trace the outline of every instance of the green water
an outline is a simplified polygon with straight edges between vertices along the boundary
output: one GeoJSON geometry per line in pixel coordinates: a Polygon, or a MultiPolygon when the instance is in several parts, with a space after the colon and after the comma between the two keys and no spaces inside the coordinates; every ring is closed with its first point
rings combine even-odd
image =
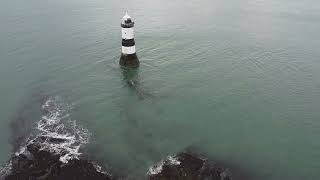
{"type": "Polygon", "coordinates": [[[116,171],[121,172],[130,179],[141,179],[149,166],[170,154],[178,152],[190,146],[195,147],[215,158],[226,162],[242,169],[260,180],[285,180],[318,179],[320,163],[320,43],[319,39],[320,21],[320,0],[203,0],[199,1],[165,0],[134,0],[128,1],[104,0],[28,0],[1,0],[0,5],[0,155],[0,161],[3,165],[9,158],[11,151],[10,137],[15,133],[8,126],[23,109],[32,109],[21,116],[31,116],[35,122],[41,118],[32,110],[41,108],[33,101],[42,94],[62,97],[65,102],[74,105],[71,116],[91,132],[91,146],[94,157],[102,159],[116,171]],[[136,73],[137,87],[132,89],[127,85],[126,80],[118,65],[120,54],[120,19],[127,9],[136,22],[136,46],[141,65],[136,73]]]}

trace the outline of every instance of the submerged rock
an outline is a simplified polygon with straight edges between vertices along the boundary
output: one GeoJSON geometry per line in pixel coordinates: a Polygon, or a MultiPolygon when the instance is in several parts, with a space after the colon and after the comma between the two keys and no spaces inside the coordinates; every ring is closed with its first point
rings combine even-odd
{"type": "Polygon", "coordinates": [[[115,179],[109,174],[101,171],[101,168],[93,162],[89,160],[81,159],[73,159],[68,161],[68,163],[64,163],[59,160],[59,155],[53,153],[45,150],[42,150],[40,144],[29,144],[23,154],[16,155],[12,158],[10,162],[11,166],[1,179],[6,180],[66,180],[111,180],[115,179]]]}
{"type": "Polygon", "coordinates": [[[208,161],[208,160],[195,154],[186,152],[182,152],[174,156],[170,156],[166,159],[160,162],[154,166],[150,168],[147,174],[149,180],[231,180],[232,178],[230,173],[227,169],[216,164],[208,161]]]}

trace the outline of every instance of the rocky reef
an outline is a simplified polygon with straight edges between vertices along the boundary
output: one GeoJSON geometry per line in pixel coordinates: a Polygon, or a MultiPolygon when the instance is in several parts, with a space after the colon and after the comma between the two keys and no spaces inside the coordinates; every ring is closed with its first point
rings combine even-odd
{"type": "MultiPolygon", "coordinates": [[[[42,115],[36,126],[33,130],[24,130],[25,124],[29,124],[29,120],[25,118],[25,113],[17,118],[12,129],[14,134],[15,129],[22,129],[24,133],[19,133],[19,136],[15,136],[14,151],[13,155],[6,165],[0,169],[0,180],[108,180],[125,179],[126,175],[122,176],[123,178],[116,177],[112,175],[101,166],[84,154],[83,147],[89,143],[90,133],[87,129],[80,127],[76,122],[69,114],[71,106],[65,103],[58,97],[46,99],[41,107],[42,115]],[[29,132],[29,135],[23,136],[29,132]]],[[[204,156],[194,153],[195,151],[188,150],[166,158],[150,168],[145,176],[138,179],[159,180],[232,180],[229,170],[216,163],[209,160],[204,156]]],[[[234,179],[243,179],[237,177],[234,179]]]]}
{"type": "Polygon", "coordinates": [[[80,159],[73,159],[68,161],[68,163],[64,163],[59,160],[60,156],[51,152],[41,149],[41,144],[30,144],[24,152],[13,157],[10,162],[10,168],[8,165],[7,169],[2,169],[2,176],[0,179],[7,180],[90,180],[113,180],[114,178],[109,174],[98,169],[102,168],[90,160],[80,159]]]}
{"type": "MultiPolygon", "coordinates": [[[[41,144],[33,143],[35,144],[29,144],[24,152],[13,157],[10,162],[10,166],[4,167],[0,172],[0,180],[114,180],[119,179],[112,176],[111,174],[101,170],[101,167],[94,162],[86,159],[72,159],[65,163],[60,160],[60,156],[49,151],[41,149],[41,144]]],[[[147,173],[147,179],[150,180],[232,180],[232,176],[228,169],[208,160],[202,156],[188,152],[183,152],[173,156],[169,156],[150,168],[147,173]]]]}
{"type": "Polygon", "coordinates": [[[211,162],[205,158],[195,154],[188,152],[183,152],[173,156],[169,156],[167,159],[163,160],[154,166],[150,168],[147,174],[149,180],[232,180],[231,174],[229,170],[215,163],[211,162]]]}

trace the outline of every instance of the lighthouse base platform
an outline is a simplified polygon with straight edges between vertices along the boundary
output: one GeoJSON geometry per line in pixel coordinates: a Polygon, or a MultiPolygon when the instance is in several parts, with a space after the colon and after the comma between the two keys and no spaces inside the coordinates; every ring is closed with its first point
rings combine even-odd
{"type": "Polygon", "coordinates": [[[123,54],[122,52],[120,59],[119,64],[124,67],[130,67],[132,68],[139,67],[140,62],[139,61],[137,56],[136,53],[132,54],[123,54]]]}

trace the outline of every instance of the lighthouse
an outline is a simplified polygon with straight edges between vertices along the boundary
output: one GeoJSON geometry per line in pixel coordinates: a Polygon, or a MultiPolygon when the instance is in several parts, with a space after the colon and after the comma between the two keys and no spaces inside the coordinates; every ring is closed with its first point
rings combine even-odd
{"type": "Polygon", "coordinates": [[[124,67],[137,67],[139,66],[139,62],[138,58],[136,54],[135,42],[134,37],[134,23],[131,17],[126,13],[122,20],[121,24],[122,40],[122,51],[119,64],[124,67]]]}

